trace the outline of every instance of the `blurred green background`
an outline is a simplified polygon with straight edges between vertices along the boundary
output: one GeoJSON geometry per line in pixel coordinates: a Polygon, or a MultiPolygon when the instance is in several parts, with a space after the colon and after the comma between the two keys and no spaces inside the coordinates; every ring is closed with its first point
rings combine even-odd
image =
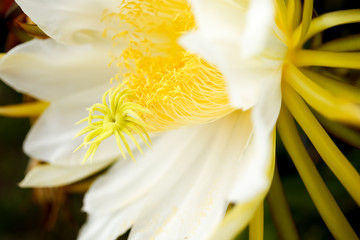
{"type": "MultiPolygon", "coordinates": [[[[39,201],[40,193],[27,189],[18,188],[18,182],[22,180],[28,164],[28,158],[22,151],[22,143],[30,126],[30,121],[26,119],[17,119],[0,117],[0,240],[11,239],[75,239],[78,231],[86,218],[85,214],[81,212],[82,194],[77,193],[65,194],[62,189],[51,190],[42,188],[41,193],[45,193],[49,196],[57,199],[56,204],[45,201],[39,201]]],[[[333,239],[320,217],[290,159],[279,141],[277,147],[277,160],[285,191],[301,239],[312,240],[333,239]]],[[[335,198],[355,231],[360,235],[360,210],[332,173],[323,163],[310,143],[304,138],[312,157],[317,164],[318,169],[335,198]]],[[[315,9],[318,14],[341,9],[360,8],[360,2],[349,0],[333,0],[315,1],[315,9]]],[[[0,29],[1,33],[0,42],[1,53],[12,47],[7,43],[9,30],[8,24],[5,20],[5,12],[13,1],[7,0],[0,0],[0,12],[1,16],[0,29]]],[[[7,86],[0,82],[0,105],[13,104],[22,102],[23,97],[7,86]]],[[[325,31],[323,38],[330,39],[351,33],[359,33],[359,24],[352,24],[344,27],[339,27],[325,31]]],[[[349,146],[334,138],[340,148],[360,172],[360,150],[349,146]]],[[[265,204],[265,240],[278,239],[267,204],[265,204]]],[[[237,238],[246,240],[247,230],[237,238]]],[[[356,71],[355,77],[360,80],[360,74],[356,71]]]]}

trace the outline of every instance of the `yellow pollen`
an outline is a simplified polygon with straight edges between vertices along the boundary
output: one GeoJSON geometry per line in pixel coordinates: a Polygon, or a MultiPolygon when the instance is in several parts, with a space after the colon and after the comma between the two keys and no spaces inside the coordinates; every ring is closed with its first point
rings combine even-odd
{"type": "Polygon", "coordinates": [[[89,123],[77,136],[88,133],[80,147],[90,145],[85,157],[93,156],[100,143],[105,139],[114,134],[123,156],[125,156],[121,141],[133,159],[133,156],[123,134],[127,134],[141,150],[132,133],[136,133],[147,143],[144,135],[149,139],[146,131],[155,132],[169,130],[186,125],[190,125],[213,121],[230,113],[235,110],[229,104],[227,91],[223,77],[217,69],[198,56],[185,51],[177,42],[180,36],[196,27],[190,6],[186,0],[157,0],[137,1],[123,0],[117,9],[108,10],[104,11],[102,21],[108,25],[104,32],[104,37],[111,38],[113,48],[110,53],[111,59],[110,63],[118,67],[118,73],[111,79],[119,82],[120,87],[116,90],[105,93],[104,98],[109,94],[109,106],[104,99],[102,104],[95,104],[89,110],[89,117],[83,120],[89,123]],[[104,115],[92,115],[96,110],[104,115]],[[120,93],[120,88],[126,89],[120,93]]]}
{"type": "Polygon", "coordinates": [[[134,91],[128,89],[123,91],[119,88],[108,90],[103,96],[102,103],[95,104],[88,109],[89,113],[88,117],[81,120],[77,123],[81,123],[87,121],[89,124],[74,137],[77,137],[84,134],[87,134],[82,143],[75,151],[84,146],[89,146],[89,147],[83,161],[86,161],[90,156],[93,157],[101,142],[110,136],[115,135],[117,143],[123,157],[126,158],[126,155],[122,143],[133,160],[135,160],[126,138],[125,134],[130,137],[140,152],[142,153],[142,149],[135,138],[133,134],[134,133],[138,134],[145,143],[149,146],[150,139],[145,129],[146,125],[136,113],[148,113],[148,110],[135,103],[126,100],[132,95],[134,91]],[[95,115],[95,111],[101,114],[99,115],[95,115]]]}
{"type": "Polygon", "coordinates": [[[106,11],[103,20],[109,25],[104,34],[112,36],[114,48],[112,54],[112,64],[116,64],[119,68],[119,72],[114,78],[135,92],[131,100],[150,110],[151,114],[141,114],[142,119],[152,127],[151,131],[162,131],[176,128],[180,126],[208,122],[220,118],[235,110],[229,106],[228,94],[223,77],[216,68],[198,56],[185,51],[177,42],[180,36],[196,27],[190,6],[186,0],[150,0],[146,1],[122,1],[117,12],[106,11]],[[116,55],[117,46],[125,46],[121,53],[116,55]]]}

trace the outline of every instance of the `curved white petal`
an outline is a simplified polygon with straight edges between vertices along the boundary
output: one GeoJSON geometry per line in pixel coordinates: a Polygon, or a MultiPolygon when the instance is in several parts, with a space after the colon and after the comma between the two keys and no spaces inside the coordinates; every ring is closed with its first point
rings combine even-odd
{"type": "MultiPolygon", "coordinates": [[[[268,96],[261,99],[252,111],[252,118],[254,125],[254,132],[250,143],[246,150],[242,159],[235,168],[235,179],[232,189],[229,193],[229,200],[236,203],[236,206],[230,211],[211,237],[210,240],[225,239],[231,239],[240,231],[245,228],[261,202],[263,201],[270,186],[274,168],[275,160],[273,156],[275,149],[275,138],[273,137],[275,124],[280,109],[281,99],[280,84],[276,81],[280,81],[280,78],[273,77],[273,81],[269,81],[264,87],[263,94],[268,94],[268,96]]],[[[281,70],[276,73],[280,76],[281,70]]]]}
{"type": "MultiPolygon", "coordinates": [[[[30,156],[34,158],[58,165],[81,165],[87,149],[83,148],[73,153],[73,152],[82,142],[82,137],[78,137],[74,139],[74,137],[87,123],[75,125],[76,122],[88,116],[86,108],[91,106],[95,103],[100,102],[104,92],[109,89],[110,85],[106,84],[88,90],[77,93],[52,103],[44,112],[32,127],[26,138],[24,145],[24,151],[30,156]]],[[[111,159],[119,156],[120,152],[114,139],[108,137],[100,146],[92,160],[88,159],[86,163],[96,162],[111,159]]]]}
{"type": "MultiPolygon", "coordinates": [[[[101,214],[105,214],[112,211],[116,211],[149,193],[150,188],[155,186],[169,171],[174,168],[174,164],[184,165],[183,153],[187,151],[190,146],[197,139],[202,137],[202,133],[198,127],[192,130],[179,130],[170,132],[153,140],[152,149],[144,148],[144,156],[137,152],[135,154],[136,164],[131,161],[121,161],[115,164],[107,174],[101,177],[95,182],[87,193],[84,200],[84,210],[90,213],[101,214]]],[[[196,145],[189,154],[195,154],[193,151],[197,150],[196,145]]]]}
{"type": "Polygon", "coordinates": [[[90,45],[72,46],[68,46],[57,43],[53,39],[41,40],[36,39],[20,45],[8,52],[0,61],[0,76],[2,80],[17,90],[40,99],[52,101],[88,88],[108,83],[110,79],[116,72],[115,67],[108,68],[110,59],[107,52],[96,48],[90,45]]]}
{"type": "Polygon", "coordinates": [[[164,180],[158,183],[151,192],[146,199],[146,205],[131,231],[130,240],[147,239],[206,239],[221,220],[226,210],[228,202],[227,195],[232,183],[236,164],[241,157],[250,135],[251,131],[251,124],[249,127],[249,115],[242,113],[235,113],[227,117],[212,124],[202,126],[202,134],[180,157],[182,162],[190,161],[190,165],[185,168],[180,168],[177,163],[164,177],[164,180]]]}
{"type": "Polygon", "coordinates": [[[111,239],[115,239],[119,236],[123,234],[132,226],[134,222],[138,217],[140,213],[142,207],[145,201],[138,201],[124,209],[107,214],[103,215],[93,214],[89,215],[87,220],[81,229],[79,233],[78,240],[88,240],[111,239]]]}
{"type": "Polygon", "coordinates": [[[202,35],[209,37],[212,42],[219,43],[225,43],[232,40],[232,39],[240,41],[245,25],[245,21],[247,4],[246,1],[217,0],[192,0],[191,2],[192,8],[196,22],[198,27],[198,31],[202,33],[202,35]]]}
{"type": "Polygon", "coordinates": [[[243,58],[248,58],[256,55],[260,53],[264,48],[272,29],[275,25],[274,16],[274,4],[272,0],[251,0],[249,4],[249,8],[246,14],[246,23],[243,34],[242,39],[241,47],[242,51],[241,54],[243,58]]]}
{"type": "Polygon", "coordinates": [[[69,44],[89,43],[90,42],[102,40],[102,33],[105,29],[106,26],[101,21],[102,15],[104,10],[114,8],[120,3],[115,0],[63,0],[59,1],[39,0],[16,0],[16,1],[25,13],[50,37],[62,43],[69,44]]]}
{"type": "Polygon", "coordinates": [[[226,0],[212,0],[210,1],[201,0],[197,1],[193,1],[194,13],[199,26],[197,30],[188,34],[183,36],[180,40],[180,44],[189,50],[204,57],[208,61],[217,66],[224,76],[226,81],[230,99],[230,103],[236,108],[246,110],[255,106],[260,98],[263,86],[273,74],[273,72],[280,68],[283,62],[287,49],[280,39],[272,17],[272,3],[267,0],[252,0],[249,7],[242,3],[241,5],[236,2],[230,2],[226,0]],[[264,16],[260,15],[260,23],[252,21],[258,17],[262,11],[264,16]],[[268,20],[270,21],[259,29],[256,25],[261,24],[268,20]],[[268,10],[266,6],[270,6],[268,10]],[[260,4],[263,2],[267,4],[260,4]]]}
{"type": "Polygon", "coordinates": [[[55,187],[62,186],[73,183],[77,181],[85,178],[103,169],[112,163],[115,159],[111,159],[106,161],[90,164],[69,167],[53,165],[46,164],[37,166],[29,171],[24,178],[19,184],[20,187],[28,188],[29,187],[55,187]]]}
{"type": "Polygon", "coordinates": [[[198,31],[210,42],[214,44],[227,44],[232,42],[239,47],[232,50],[243,58],[253,57],[261,52],[264,48],[271,31],[270,30],[275,26],[274,13],[274,4],[272,0],[255,0],[245,1],[217,0],[191,0],[192,7],[198,27],[198,31]]]}
{"type": "Polygon", "coordinates": [[[261,192],[266,192],[270,186],[270,180],[268,176],[268,173],[273,164],[271,159],[271,155],[273,143],[273,133],[280,109],[281,105],[281,91],[280,87],[281,75],[281,68],[279,70],[273,73],[273,77],[268,79],[264,84],[261,94],[265,95],[259,101],[252,111],[252,118],[254,129],[254,133],[248,148],[245,153],[243,161],[238,164],[238,169],[247,169],[242,173],[238,174],[232,191],[229,196],[230,200],[239,203],[244,203],[253,198],[261,192]]]}
{"type": "Polygon", "coordinates": [[[145,204],[133,228],[130,239],[181,239],[205,239],[211,232],[223,217],[227,207],[227,196],[232,184],[236,168],[235,167],[248,143],[252,130],[250,113],[236,112],[227,117],[210,124],[172,131],[159,137],[154,142],[152,151],[145,152],[144,157],[138,157],[137,165],[133,164],[133,169],[122,161],[112,168],[110,172],[96,182],[86,196],[84,208],[92,215],[97,216],[111,214],[123,211],[135,202],[144,200],[145,204]],[[148,171],[153,176],[144,176],[148,171]],[[146,192],[140,187],[144,183],[146,192]]]}

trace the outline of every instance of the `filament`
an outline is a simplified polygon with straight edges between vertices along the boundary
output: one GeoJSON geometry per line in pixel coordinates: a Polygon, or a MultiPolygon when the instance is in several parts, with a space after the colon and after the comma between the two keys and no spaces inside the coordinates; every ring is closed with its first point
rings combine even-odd
{"type": "MultiPolygon", "coordinates": [[[[312,37],[316,34],[329,28],[340,25],[345,24],[360,22],[360,9],[353,9],[349,10],[345,10],[332,12],[324,14],[312,20],[308,31],[306,35],[303,39],[303,40],[299,42],[299,46],[300,46],[306,41],[312,37]]],[[[298,27],[294,33],[294,37],[300,35],[300,30],[298,27]]]]}
{"type": "Polygon", "coordinates": [[[317,48],[317,50],[326,51],[340,52],[353,51],[360,51],[360,34],[355,34],[353,35],[352,35],[330,41],[323,44],[317,48]]]}
{"type": "Polygon", "coordinates": [[[295,224],[292,217],[286,197],[284,192],[279,173],[277,167],[276,167],[274,172],[274,176],[272,181],[272,185],[267,196],[268,203],[270,207],[271,212],[276,228],[277,232],[281,239],[286,239],[299,240],[299,236],[297,232],[295,224]]]}
{"type": "Polygon", "coordinates": [[[355,103],[360,104],[360,99],[359,88],[341,81],[340,81],[328,76],[326,76],[326,72],[325,72],[321,74],[311,70],[305,69],[300,70],[310,79],[336,96],[343,98],[355,103]]]}
{"type": "Polygon", "coordinates": [[[300,50],[296,52],[293,62],[296,66],[313,66],[334,67],[345,68],[360,69],[360,52],[330,52],[315,50],[300,50]]]}
{"type": "Polygon", "coordinates": [[[255,212],[255,213],[249,224],[249,240],[262,240],[264,235],[264,204],[262,201],[259,206],[255,212]]]}
{"type": "MultiPolygon", "coordinates": [[[[360,107],[352,102],[342,98],[335,96],[328,91],[318,85],[312,81],[306,76],[297,68],[291,64],[287,64],[284,68],[283,74],[284,80],[292,86],[304,99],[308,104],[320,113],[328,118],[333,120],[352,124],[356,125],[360,123],[360,107]]],[[[286,94],[286,90],[282,90],[283,94],[286,94]]]]}
{"type": "Polygon", "coordinates": [[[328,228],[335,238],[341,240],[354,239],[358,239],[358,238],[341,211],[335,200],[327,188],[305,148],[297,132],[296,126],[286,107],[282,107],[277,124],[278,130],[283,143],[300,175],[317,209],[328,228]]]}
{"type": "Polygon", "coordinates": [[[287,107],[306,134],[325,162],[331,170],[344,186],[360,207],[360,192],[357,187],[360,186],[360,175],[333,142],[308,108],[305,103],[297,93],[288,86],[284,90],[283,99],[287,107]]]}

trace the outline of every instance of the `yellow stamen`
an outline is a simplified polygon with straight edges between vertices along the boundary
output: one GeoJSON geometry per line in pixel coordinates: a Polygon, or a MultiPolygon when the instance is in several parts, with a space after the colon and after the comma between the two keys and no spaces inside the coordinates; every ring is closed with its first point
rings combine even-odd
{"type": "Polygon", "coordinates": [[[360,51],[360,34],[356,34],[345,37],[337,39],[327,42],[318,47],[317,50],[326,51],[340,52],[353,51],[360,51]]]}
{"type": "Polygon", "coordinates": [[[150,139],[145,129],[146,125],[139,116],[138,113],[148,113],[148,110],[135,103],[127,101],[132,95],[135,92],[129,89],[121,91],[120,87],[116,89],[110,89],[104,94],[102,104],[98,103],[89,108],[89,116],[77,123],[86,122],[89,124],[74,137],[77,137],[84,134],[87,134],[83,142],[75,151],[84,146],[90,145],[84,158],[85,162],[90,156],[93,157],[101,142],[110,136],[115,135],[117,143],[123,157],[126,158],[126,155],[123,146],[124,145],[128,153],[134,161],[135,159],[125,136],[125,134],[130,137],[140,152],[142,152],[142,149],[133,135],[134,132],[139,135],[145,143],[149,146],[150,139]],[[102,115],[94,115],[95,112],[98,112],[102,115]]]}
{"type": "Polygon", "coordinates": [[[270,207],[271,212],[276,228],[278,234],[280,239],[286,239],[299,240],[299,236],[288,205],[283,188],[280,177],[277,167],[276,167],[274,172],[274,176],[272,181],[272,185],[267,196],[268,203],[270,207]]]}
{"type": "Polygon", "coordinates": [[[314,50],[300,50],[296,52],[293,61],[295,65],[300,67],[305,66],[317,66],[332,67],[347,68],[360,69],[360,52],[330,52],[314,50]]]}
{"type": "Polygon", "coordinates": [[[49,104],[45,102],[39,102],[34,102],[18,104],[12,105],[0,106],[0,115],[10,117],[17,117],[21,118],[26,117],[36,117],[40,115],[48,106],[49,104]]]}
{"type": "Polygon", "coordinates": [[[327,188],[305,148],[301,143],[302,141],[299,136],[294,122],[287,109],[283,107],[279,116],[277,127],[281,138],[283,142],[297,169],[314,203],[325,223],[335,238],[340,240],[353,239],[358,239],[358,238],[346,219],[335,200],[327,188]]]}
{"type": "Polygon", "coordinates": [[[289,87],[284,88],[283,98],[286,105],[294,117],[311,141],[327,165],[344,186],[360,207],[360,193],[357,186],[360,186],[360,175],[347,159],[337,147],[313,115],[299,95],[289,87]]]}
{"type": "Polygon", "coordinates": [[[249,224],[249,240],[262,240],[264,235],[264,204],[262,201],[259,206],[249,224]]]}
{"type": "MultiPolygon", "coordinates": [[[[90,132],[85,138],[81,146],[90,145],[85,159],[94,154],[101,141],[114,134],[123,157],[125,153],[122,145],[124,145],[131,157],[133,156],[124,134],[128,135],[141,152],[141,150],[132,133],[136,133],[146,142],[144,135],[148,131],[162,131],[172,129],[184,125],[208,122],[224,116],[234,111],[229,102],[224,80],[221,74],[216,68],[197,56],[186,51],[176,43],[178,39],[183,33],[195,28],[195,24],[189,3],[184,0],[152,0],[139,2],[130,0],[123,0],[116,11],[105,10],[102,21],[108,25],[104,32],[104,36],[110,36],[114,47],[111,53],[111,64],[115,64],[119,69],[118,73],[114,77],[125,90],[132,94],[125,94],[127,99],[127,110],[133,117],[127,117],[129,121],[120,129],[114,130],[108,123],[105,128],[103,122],[108,122],[109,115],[120,111],[119,105],[110,104],[110,111],[105,102],[93,106],[87,119],[89,126],[82,130],[78,135],[90,132]],[[105,116],[91,116],[94,111],[101,112],[105,116]],[[99,122],[91,122],[96,118],[99,122]],[[117,49],[120,44],[121,49],[117,49]]],[[[110,98],[116,98],[111,94],[110,98]]]]}
{"type": "MultiPolygon", "coordinates": [[[[303,43],[312,37],[316,34],[329,28],[340,25],[345,24],[351,23],[360,22],[360,9],[352,9],[350,10],[345,10],[332,12],[324,14],[312,20],[310,27],[305,37],[299,42],[299,46],[303,45],[303,43]]],[[[294,33],[294,39],[298,39],[295,37],[300,35],[300,33],[301,29],[299,28],[298,27],[294,33]]]]}
{"type": "Polygon", "coordinates": [[[308,104],[320,113],[330,119],[356,125],[360,123],[360,107],[352,102],[342,98],[335,96],[312,81],[307,77],[297,68],[290,64],[285,66],[284,67],[283,76],[285,81],[291,85],[304,99],[308,104]]]}
{"type": "Polygon", "coordinates": [[[109,24],[113,21],[127,30],[117,30],[113,27],[106,30],[106,34],[113,36],[115,46],[121,41],[127,43],[127,47],[117,56],[113,53],[113,61],[119,68],[119,74],[114,78],[120,81],[129,89],[136,90],[131,100],[148,109],[152,114],[145,114],[141,116],[145,122],[153,127],[151,131],[163,131],[185,125],[202,123],[212,121],[228,114],[234,110],[229,104],[228,95],[222,74],[216,68],[197,56],[186,51],[177,44],[177,40],[183,33],[193,29],[195,25],[190,6],[186,0],[169,0],[163,1],[151,0],[144,2],[122,1],[118,12],[106,12],[103,20],[109,24]]]}
{"type": "Polygon", "coordinates": [[[340,97],[341,98],[346,99],[355,103],[360,104],[360,99],[359,88],[328,76],[327,77],[325,72],[321,74],[310,70],[304,69],[300,70],[308,77],[316,83],[320,85],[322,87],[326,89],[336,96],[340,97]]]}

